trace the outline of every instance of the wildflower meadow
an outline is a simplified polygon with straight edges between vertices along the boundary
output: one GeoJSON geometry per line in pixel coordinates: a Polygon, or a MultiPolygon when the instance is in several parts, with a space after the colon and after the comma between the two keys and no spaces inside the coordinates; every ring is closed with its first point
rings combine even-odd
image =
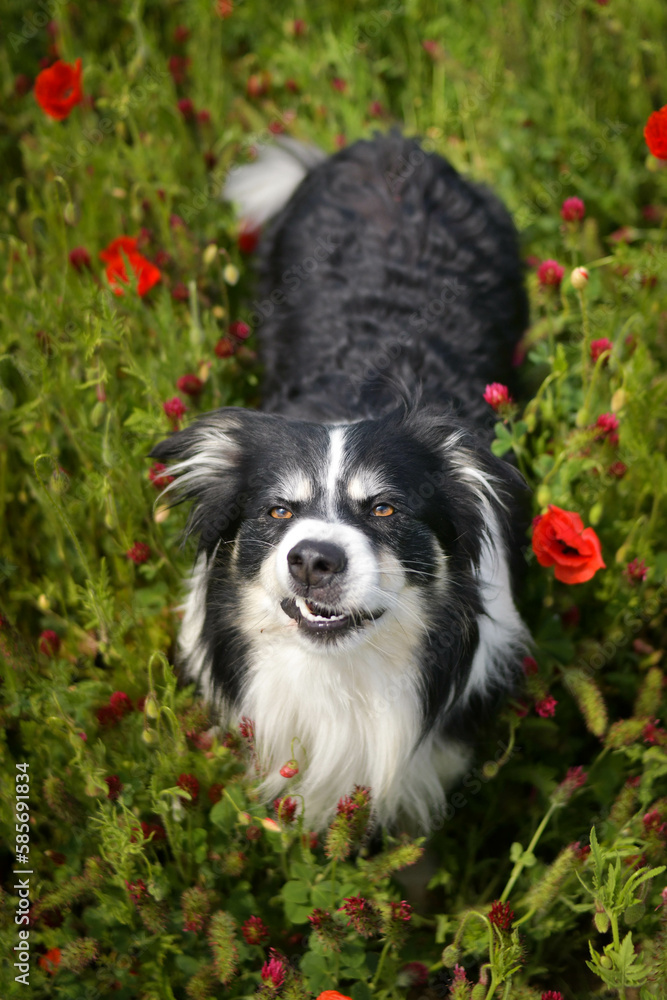
{"type": "MultiPolygon", "coordinates": [[[[663,651],[667,604],[667,9],[661,0],[360,0],[258,4],[248,0],[5,0],[1,17],[0,384],[0,836],[0,995],[4,998],[191,1000],[258,998],[265,1000],[585,1000],[589,998],[667,998],[667,717],[663,651]],[[284,761],[285,794],[273,803],[259,800],[252,719],[232,732],[219,731],[196,690],[180,683],[173,661],[183,586],[194,552],[178,545],[187,514],[158,500],[170,470],[146,457],[155,443],[208,409],[258,403],[262,378],[253,339],[271,305],[255,292],[254,253],[259,234],[241,224],[220,195],[227,175],[279,135],[293,136],[329,151],[397,126],[503,197],[520,231],[532,317],[515,361],[520,392],[496,382],[485,390],[497,453],[515,462],[533,492],[520,606],[534,640],[522,688],[480,734],[475,760],[427,831],[384,830],[369,839],[374,790],[351,787],[327,832],[315,834],[304,825],[296,792],[297,760],[284,761]]],[[[424,310],[447,308],[437,288],[424,310]]]]}

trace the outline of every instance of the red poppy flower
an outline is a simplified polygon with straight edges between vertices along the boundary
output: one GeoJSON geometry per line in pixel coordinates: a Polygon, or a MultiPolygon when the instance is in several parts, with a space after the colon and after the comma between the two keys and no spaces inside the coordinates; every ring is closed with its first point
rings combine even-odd
{"type": "Polygon", "coordinates": [[[73,108],[82,101],[83,95],[81,83],[82,69],[82,62],[80,57],[73,66],[59,59],[51,66],[41,72],[38,76],[35,83],[35,96],[38,103],[45,113],[56,120],[63,120],[68,117],[73,108]]]}
{"type": "Polygon", "coordinates": [[[39,960],[40,967],[50,974],[55,974],[61,961],[61,950],[58,948],[51,948],[46,954],[41,956],[39,960]]]}
{"type": "Polygon", "coordinates": [[[99,255],[106,264],[106,275],[114,293],[118,295],[124,295],[123,285],[129,284],[126,268],[127,259],[137,280],[137,290],[139,295],[143,296],[157,283],[161,280],[161,272],[138,251],[136,238],[122,236],[113,240],[99,255]]]}
{"type": "Polygon", "coordinates": [[[667,160],[667,104],[658,111],[652,113],[649,117],[644,130],[644,136],[650,151],[656,158],[667,160]]]}
{"type": "Polygon", "coordinates": [[[299,773],[298,763],[295,759],[291,759],[280,768],[280,775],[286,779],[290,779],[299,773]]]}
{"type": "MultiPolygon", "coordinates": [[[[590,347],[590,354],[592,362],[596,362],[603,353],[612,350],[613,345],[608,338],[599,338],[599,339],[592,341],[590,347]]],[[[607,359],[602,363],[606,363],[607,359]]]]}
{"type": "Polygon", "coordinates": [[[599,540],[593,528],[584,528],[582,520],[576,512],[564,510],[554,505],[549,505],[547,513],[535,519],[532,546],[538,561],[543,566],[555,566],[555,576],[557,580],[568,584],[581,583],[591,579],[599,568],[605,568],[599,540]]]}

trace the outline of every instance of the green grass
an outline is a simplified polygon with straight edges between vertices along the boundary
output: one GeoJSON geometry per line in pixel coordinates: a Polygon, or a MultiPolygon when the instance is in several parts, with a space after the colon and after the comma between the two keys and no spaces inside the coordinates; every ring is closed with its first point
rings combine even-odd
{"type": "MultiPolygon", "coordinates": [[[[658,0],[545,0],[453,4],[423,0],[257,6],[247,0],[222,19],[213,1],[59,4],[52,35],[42,8],[8,0],[3,13],[0,241],[0,521],[2,781],[0,935],[4,955],[18,944],[14,803],[16,763],[30,764],[30,997],[309,997],[335,987],[352,998],[537,998],[550,989],[567,999],[667,997],[667,910],[664,873],[640,875],[664,859],[667,816],[667,743],[663,673],[667,556],[665,205],[667,174],[647,153],[642,130],[649,112],[667,102],[667,8],[658,0]],[[213,350],[233,321],[252,316],[253,262],[238,249],[238,223],[218,195],[226,172],[277,126],[328,150],[397,123],[502,196],[517,219],[526,258],[557,259],[567,270],[560,291],[539,288],[534,267],[527,272],[532,304],[522,401],[497,428],[497,453],[513,451],[534,492],[535,515],[550,503],[578,513],[599,535],[606,567],[587,583],[567,586],[537,564],[527,540],[528,577],[520,605],[536,641],[537,673],[526,677],[525,706],[510,705],[481,737],[475,771],[452,793],[447,817],[436,818],[428,846],[437,863],[428,907],[405,922],[391,915],[403,892],[391,874],[419,852],[389,837],[379,859],[354,852],[355,834],[341,821],[314,847],[297,823],[276,825],[245,776],[243,739],[205,740],[208,720],[192,689],[178,689],[171,665],[181,589],[193,552],[178,547],[184,512],[156,512],[146,453],[172,426],[161,408],[184,373],[198,373],[206,384],[184,418],[221,405],[256,403],[260,378],[251,338],[222,359],[213,350]],[[61,123],[46,117],[26,87],[54,44],[64,61],[82,58],[85,100],[61,123]],[[144,255],[159,265],[163,279],[145,297],[111,294],[98,254],[117,236],[142,234],[144,255]],[[357,895],[370,900],[374,934],[365,938],[338,908],[357,895]],[[271,947],[290,965],[283,986],[257,993],[271,947]],[[584,222],[568,229],[559,217],[562,199],[576,195],[587,203],[584,222]],[[620,421],[618,446],[589,429],[599,415],[613,411],[620,421]],[[515,924],[500,929],[487,919],[494,900],[509,901],[515,924]],[[251,945],[240,929],[251,916],[261,917],[271,937],[251,945]],[[558,788],[571,766],[588,774],[570,800],[558,788]],[[101,710],[119,690],[134,706],[120,718],[101,710]],[[613,344],[610,357],[592,365],[587,345],[603,337],[613,344]],[[580,297],[570,285],[568,271],[586,264],[591,279],[580,297]],[[267,94],[249,99],[246,80],[264,72],[271,76],[267,94]],[[197,777],[200,794],[190,803],[177,782],[184,773],[197,777]],[[189,59],[182,82],[175,85],[167,61],[174,55],[189,59]],[[211,121],[187,120],[176,103],[186,97],[211,121]],[[77,272],[68,259],[76,246],[88,250],[91,266],[77,272]],[[414,961],[430,969],[429,985],[409,985],[414,961]],[[558,701],[553,717],[541,718],[534,706],[549,694],[558,701]],[[151,550],[140,566],[125,555],[139,541],[151,550]],[[40,634],[55,631],[60,648],[39,652],[40,634]],[[330,913],[317,934],[307,919],[316,907],[330,913]],[[632,560],[644,560],[646,580],[629,578],[632,560]],[[165,831],[144,842],[141,821],[165,831]],[[469,979],[449,985],[457,960],[469,979]],[[115,799],[105,779],[114,775],[123,786],[115,799]],[[187,41],[174,40],[176,25],[188,27],[187,41]],[[627,243],[611,236],[629,226],[627,243]]],[[[2,996],[29,995],[7,966],[2,996]]]]}

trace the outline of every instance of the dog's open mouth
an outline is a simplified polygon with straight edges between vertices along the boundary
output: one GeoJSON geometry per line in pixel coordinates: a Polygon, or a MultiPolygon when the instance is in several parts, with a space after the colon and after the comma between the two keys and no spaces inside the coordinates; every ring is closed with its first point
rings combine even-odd
{"type": "Polygon", "coordinates": [[[326,636],[333,634],[339,635],[344,632],[363,625],[367,621],[374,621],[384,613],[384,609],[372,612],[361,611],[347,612],[324,606],[311,600],[306,600],[300,597],[284,599],[281,603],[281,608],[288,616],[296,621],[299,628],[313,635],[326,636]]]}

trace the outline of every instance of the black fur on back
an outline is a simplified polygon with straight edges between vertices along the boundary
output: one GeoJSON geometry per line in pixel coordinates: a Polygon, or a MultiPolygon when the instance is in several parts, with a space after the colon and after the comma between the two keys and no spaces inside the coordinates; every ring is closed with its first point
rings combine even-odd
{"type": "Polygon", "coordinates": [[[512,386],[512,352],[528,322],[528,309],[516,232],[507,211],[492,193],[465,180],[440,156],[423,152],[417,141],[395,133],[358,142],[311,170],[261,242],[260,289],[264,318],[258,330],[261,357],[264,363],[263,410],[329,423],[376,416],[396,405],[396,383],[409,395],[420,389],[422,403],[453,407],[459,416],[489,428],[489,410],[482,397],[486,383],[497,381],[512,386]]]}

